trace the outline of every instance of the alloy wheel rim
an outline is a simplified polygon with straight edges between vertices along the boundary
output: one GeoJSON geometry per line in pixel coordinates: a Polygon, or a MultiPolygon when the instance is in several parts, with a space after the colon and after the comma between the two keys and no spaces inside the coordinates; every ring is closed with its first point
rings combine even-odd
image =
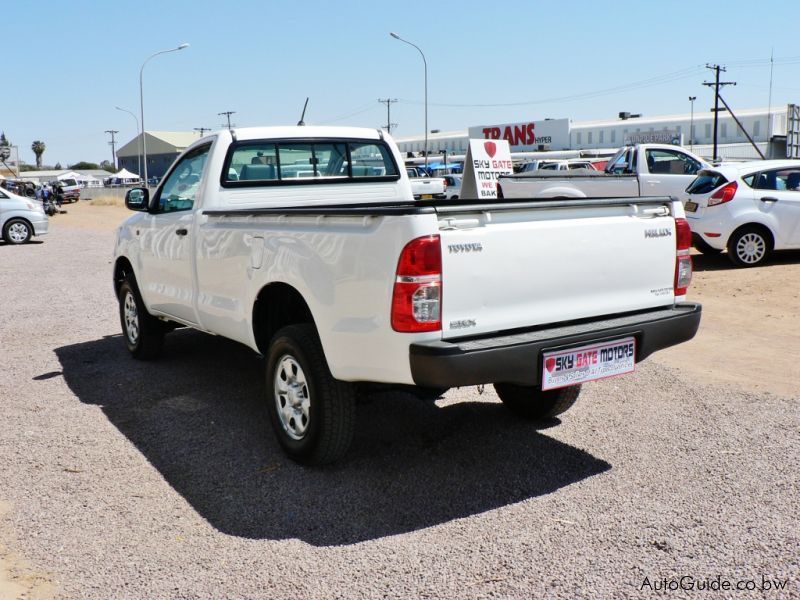
{"type": "Polygon", "coordinates": [[[17,243],[23,242],[26,238],[28,234],[28,228],[22,223],[13,223],[9,228],[9,235],[14,242],[17,243]]]}
{"type": "Polygon", "coordinates": [[[754,264],[760,261],[764,256],[766,252],[766,243],[763,237],[755,233],[747,233],[738,240],[736,248],[738,257],[744,262],[748,264],[754,264]]]}
{"type": "Polygon", "coordinates": [[[289,355],[284,355],[279,359],[275,372],[273,389],[277,412],[281,426],[288,436],[294,440],[300,440],[306,435],[310,421],[310,398],[309,387],[303,370],[295,358],[289,355]]]}
{"type": "Polygon", "coordinates": [[[125,324],[125,328],[128,339],[131,344],[136,344],[138,340],[140,332],[138,318],[138,311],[135,300],[131,292],[127,292],[124,301],[123,313],[125,324]]]}

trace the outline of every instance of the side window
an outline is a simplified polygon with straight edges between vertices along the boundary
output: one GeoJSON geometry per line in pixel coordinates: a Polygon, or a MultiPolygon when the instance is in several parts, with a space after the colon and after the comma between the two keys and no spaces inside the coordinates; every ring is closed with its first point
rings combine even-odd
{"type": "Polygon", "coordinates": [[[759,174],[756,180],[756,189],[783,191],[791,191],[800,192],[800,169],[784,169],[764,172],[759,174]]]}
{"type": "Polygon", "coordinates": [[[646,159],[650,173],[663,174],[685,175],[696,174],[700,167],[699,163],[687,155],[679,151],[665,150],[646,150],[646,159]]]}
{"type": "Polygon", "coordinates": [[[182,158],[164,181],[160,192],[155,200],[157,212],[169,212],[190,210],[193,206],[210,148],[210,144],[196,149],[182,158]]]}

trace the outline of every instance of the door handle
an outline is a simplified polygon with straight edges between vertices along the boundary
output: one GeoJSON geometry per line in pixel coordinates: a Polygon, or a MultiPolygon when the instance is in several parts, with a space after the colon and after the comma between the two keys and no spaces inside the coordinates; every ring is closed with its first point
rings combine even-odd
{"type": "Polygon", "coordinates": [[[188,230],[185,228],[180,228],[175,230],[175,234],[180,236],[184,236],[188,234],[188,230]]]}
{"type": "Polygon", "coordinates": [[[777,202],[779,199],[775,197],[763,197],[759,199],[762,202],[777,202]]]}
{"type": "Polygon", "coordinates": [[[648,183],[650,185],[654,185],[659,184],[662,182],[659,180],[649,180],[648,183]]]}

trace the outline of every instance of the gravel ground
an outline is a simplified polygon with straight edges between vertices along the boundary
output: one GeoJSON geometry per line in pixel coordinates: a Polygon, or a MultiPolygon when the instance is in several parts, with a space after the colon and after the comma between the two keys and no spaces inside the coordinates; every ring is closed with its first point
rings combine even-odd
{"type": "MultiPolygon", "coordinates": [[[[0,577],[9,581],[0,596],[32,598],[613,598],[649,597],[679,577],[754,585],[757,591],[712,592],[711,597],[760,597],[764,580],[788,581],[786,589],[768,597],[800,596],[800,452],[798,398],[705,385],[653,361],[642,363],[635,374],[586,386],[579,403],[559,421],[536,427],[511,417],[491,391],[453,390],[435,404],[387,394],[359,407],[357,438],[345,462],[323,470],[302,468],[285,459],[272,435],[261,398],[262,361],[243,346],[187,330],[171,334],[161,360],[145,364],[129,359],[121,338],[109,273],[113,234],[55,227],[43,242],[17,247],[0,244],[0,577]]],[[[709,596],[689,591],[673,591],[668,597],[709,596]]]]}

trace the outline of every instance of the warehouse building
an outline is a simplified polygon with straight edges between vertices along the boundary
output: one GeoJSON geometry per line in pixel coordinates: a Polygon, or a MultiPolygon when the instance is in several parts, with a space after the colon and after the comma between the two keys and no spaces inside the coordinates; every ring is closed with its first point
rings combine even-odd
{"type": "MultiPolygon", "coordinates": [[[[620,113],[616,119],[592,121],[573,121],[569,119],[551,119],[469,127],[466,131],[439,132],[430,134],[428,140],[430,154],[448,153],[452,155],[465,154],[469,139],[507,139],[510,143],[512,152],[565,151],[612,149],[630,143],[653,141],[680,144],[707,158],[713,158],[714,113],[709,111],[649,117],[628,113],[620,113]]],[[[800,115],[797,105],[769,109],[747,109],[736,111],[736,117],[766,158],[800,157],[795,139],[798,129],[800,115]]],[[[730,113],[720,113],[718,128],[718,156],[724,159],[759,159],[759,154],[730,113]]],[[[396,138],[400,150],[413,156],[420,156],[424,147],[424,138],[419,136],[396,138]]]]}
{"type": "MultiPolygon", "coordinates": [[[[147,170],[149,177],[162,177],[178,155],[199,138],[198,132],[168,132],[146,131],[147,170]]],[[[144,169],[142,163],[142,138],[141,134],[117,150],[116,154],[119,169],[125,169],[142,177],[144,169]]]]}

